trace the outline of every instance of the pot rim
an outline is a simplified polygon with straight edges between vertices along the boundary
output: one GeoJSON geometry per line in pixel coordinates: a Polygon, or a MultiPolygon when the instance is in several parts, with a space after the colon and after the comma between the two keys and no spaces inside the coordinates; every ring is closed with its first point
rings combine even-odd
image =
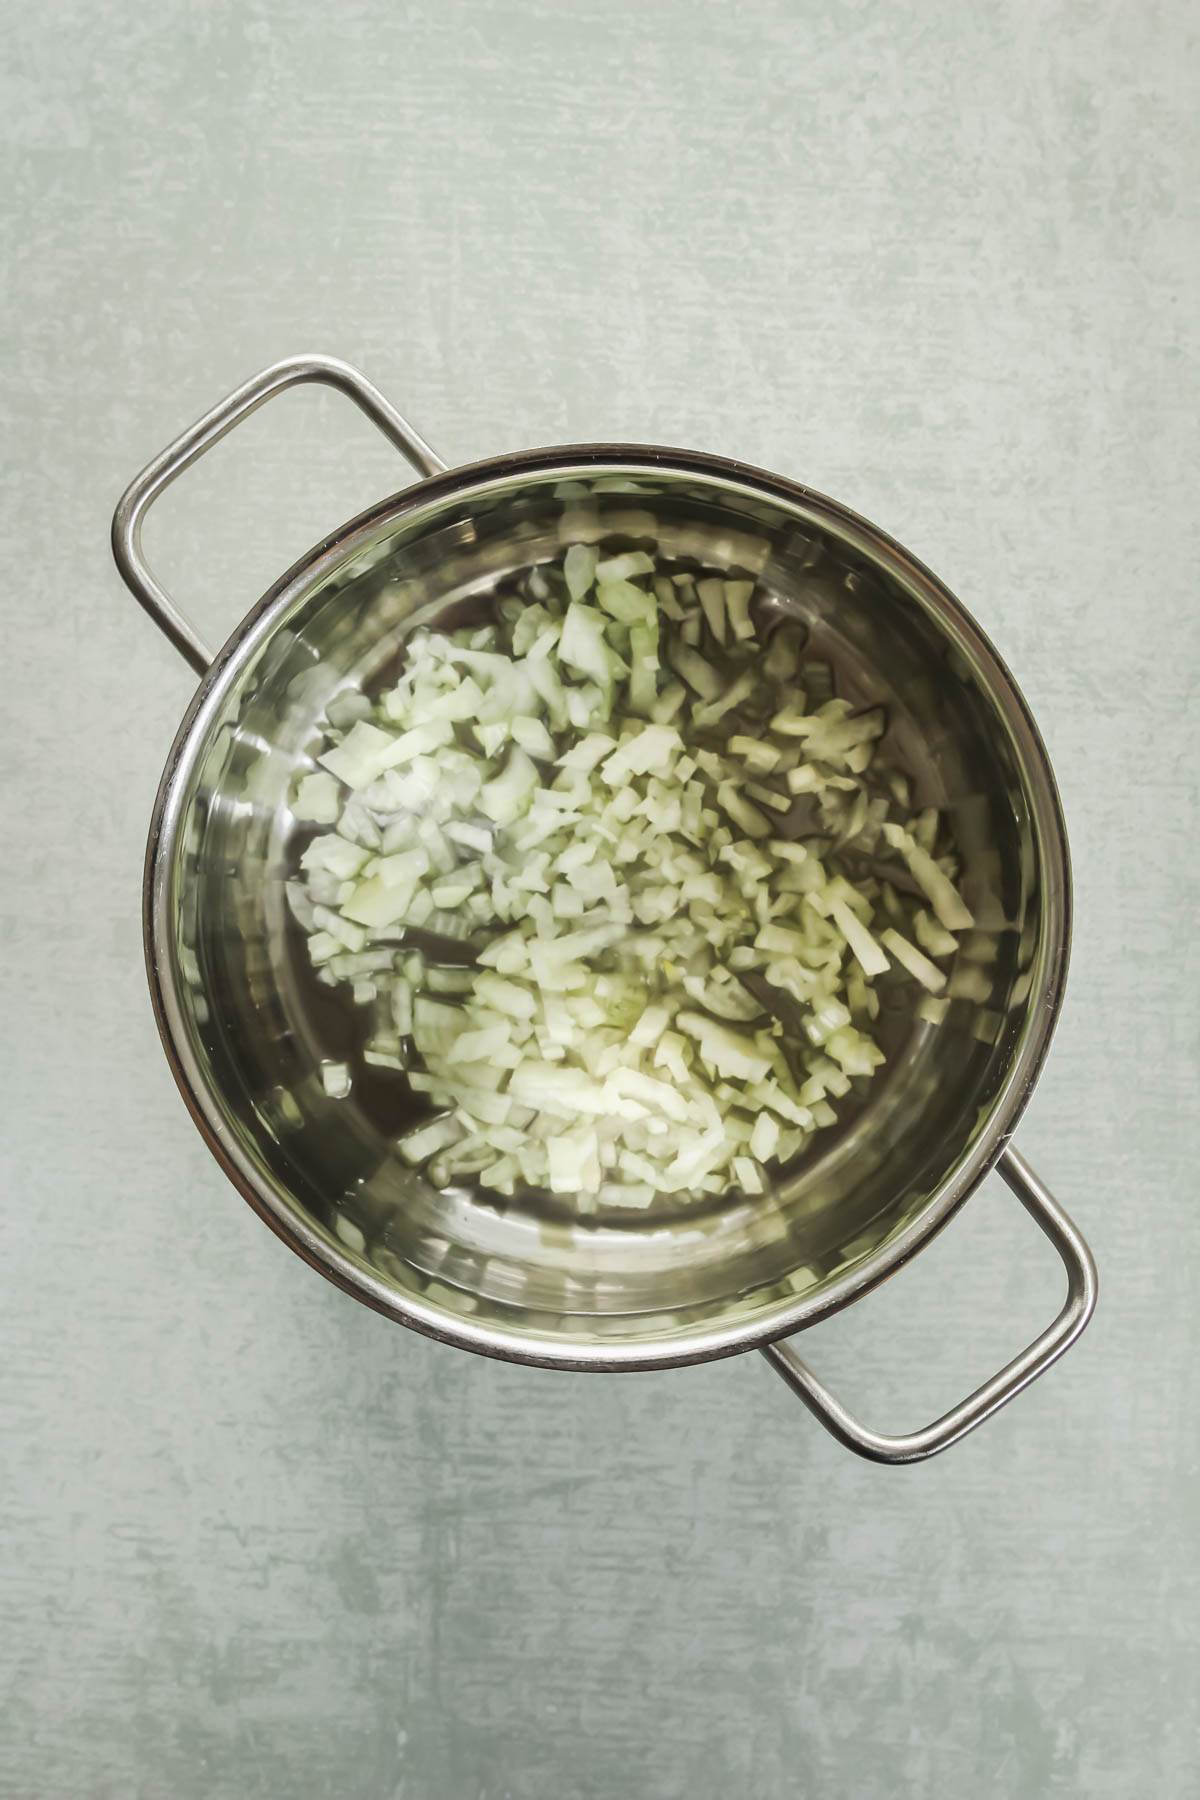
{"type": "Polygon", "coordinates": [[[762,1347],[827,1318],[872,1290],[901,1268],[946,1225],[1001,1157],[1040,1074],[1062,1004],[1070,949],[1072,900],[1069,852],[1061,802],[1045,746],[1026,702],[1005,662],[961,602],[928,568],[888,534],[841,503],[805,485],[728,457],[668,447],[597,442],[507,453],[437,473],[377,502],[322,540],[288,569],[233,629],[201,680],[183,716],[160,779],[148,834],[143,883],[143,932],[146,969],[158,1032],[175,1082],[211,1154],[257,1215],[312,1268],[374,1310],[437,1340],[498,1359],[540,1367],[603,1371],[659,1369],[707,1361],[762,1347]],[[252,654],[264,644],[298,595],[359,552],[383,524],[458,493],[485,490],[523,475],[593,476],[600,467],[607,473],[667,472],[712,480],[753,496],[803,508],[920,595],[983,662],[1016,747],[1044,854],[1045,962],[1041,985],[1030,993],[1023,1035],[992,1106],[990,1121],[922,1211],[891,1241],[815,1293],[780,1300],[750,1322],[685,1326],[658,1337],[603,1344],[450,1315],[420,1295],[394,1289],[360,1258],[287,1206],[234,1140],[188,1041],[173,981],[174,853],[188,777],[208,744],[208,726],[252,654]]]}

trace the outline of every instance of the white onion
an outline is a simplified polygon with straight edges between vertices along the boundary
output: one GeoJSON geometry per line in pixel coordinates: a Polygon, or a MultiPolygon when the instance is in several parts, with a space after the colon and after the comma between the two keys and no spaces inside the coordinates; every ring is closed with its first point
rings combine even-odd
{"type": "MultiPolygon", "coordinates": [[[[305,848],[293,907],[322,980],[349,987],[375,1022],[363,1056],[428,1099],[436,1115],[398,1143],[401,1155],[443,1182],[469,1177],[504,1194],[527,1186],[630,1207],[735,1188],[752,1195],[837,1116],[832,1104],[884,1061],[870,1029],[879,1006],[874,981],[913,978],[932,994],[947,984],[933,957],[952,955],[973,918],[953,884],[953,855],[934,856],[941,820],[907,813],[907,781],[875,756],[887,719],[830,694],[829,671],[802,659],[797,627],[778,628],[762,653],[750,581],[663,569],[642,549],[606,555],[578,542],[527,579],[525,594],[498,601],[492,625],[412,636],[400,681],[375,701],[344,693],[331,705],[317,772],[299,780],[294,813],[324,829],[305,848]],[[908,869],[935,916],[900,896],[879,873],[854,876],[845,855],[857,848],[908,869]],[[465,966],[451,969],[395,944],[416,926],[459,940],[465,966]],[[796,807],[816,808],[816,832],[802,842],[788,825],[796,807]],[[781,994],[779,1008],[761,1006],[762,981],[781,994]]],[[[331,1098],[351,1092],[349,1066],[325,1065],[321,1078],[331,1098]]]]}

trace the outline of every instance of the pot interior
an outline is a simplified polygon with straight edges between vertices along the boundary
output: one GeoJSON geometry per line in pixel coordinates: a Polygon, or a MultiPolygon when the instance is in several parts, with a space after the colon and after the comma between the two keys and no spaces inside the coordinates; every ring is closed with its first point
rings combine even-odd
{"type": "Polygon", "coordinates": [[[148,941],[155,1000],[177,1076],[218,1157],[271,1224],[323,1271],[386,1312],[475,1348],[534,1361],[600,1366],[651,1365],[721,1353],[810,1322],[880,1278],[949,1215],[995,1157],[1035,1075],[1053,1023],[1064,973],[1069,904],[1062,820],[1040,742],[1009,676],[962,609],[906,553],[834,504],[789,484],[683,452],[540,452],[440,478],[378,507],[286,577],[231,640],[185,721],[162,787],[151,840],[148,941]],[[807,623],[812,651],[834,665],[838,693],[889,709],[885,753],[911,775],[916,805],[946,809],[963,859],[962,890],[978,924],[961,949],[946,1018],[935,1027],[896,1014],[879,1022],[888,1062],[769,1194],[582,1215],[562,1197],[437,1190],[396,1156],[392,1143],[421,1116],[400,1075],[361,1064],[364,1020],[345,995],[316,984],[283,888],[312,829],[294,822],[286,801],[296,770],[310,768],[325,703],[346,684],[384,685],[415,624],[466,620],[496,586],[580,538],[759,579],[781,613],[807,623]],[[328,1059],[353,1063],[351,1096],[327,1099],[319,1070],[328,1059]]]}

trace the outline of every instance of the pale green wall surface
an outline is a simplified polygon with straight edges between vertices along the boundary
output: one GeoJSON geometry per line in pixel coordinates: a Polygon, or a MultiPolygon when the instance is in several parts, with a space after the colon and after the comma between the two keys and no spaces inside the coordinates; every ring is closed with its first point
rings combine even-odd
{"type": "MultiPolygon", "coordinates": [[[[1183,1800],[1196,1792],[1200,1585],[1198,1566],[1197,786],[1198,24],[1185,6],[647,1],[5,3],[0,98],[4,280],[0,946],[3,1238],[0,1265],[0,1794],[29,1800],[1029,1800],[1183,1800]],[[891,1472],[861,1464],[825,1437],[758,1357],[662,1375],[580,1378],[500,1366],[432,1345],[361,1309],[289,1257],[224,1181],[183,1112],[157,1043],[141,970],[139,889],[144,827],[191,677],[120,588],[105,541],[113,502],[130,475],[188,420],[264,362],[318,348],[360,363],[451,462],[544,442],[631,438],[709,448],[806,479],[892,530],[961,594],[1014,668],[1050,745],[1073,835],[1078,913],[1072,982],[1052,1056],[1018,1140],[1094,1242],[1103,1285],[1095,1324],[1062,1365],[974,1437],[929,1467],[891,1472]]],[[[1062,1281],[1053,1255],[994,1181],[909,1271],[806,1341],[807,1353],[873,1423],[899,1430],[953,1401],[1050,1320],[1062,1281]]],[[[171,494],[148,537],[157,566],[214,639],[321,532],[407,478],[383,443],[336,397],[288,396],[171,494]]]]}

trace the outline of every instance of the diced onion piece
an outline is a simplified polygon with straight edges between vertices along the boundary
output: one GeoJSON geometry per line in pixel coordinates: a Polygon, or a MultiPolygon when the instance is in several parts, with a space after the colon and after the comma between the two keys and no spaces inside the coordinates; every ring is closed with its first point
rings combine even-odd
{"type": "Polygon", "coordinates": [[[703,706],[694,710],[693,721],[698,728],[706,728],[715,724],[753,692],[757,678],[754,669],[746,669],[737,678],[703,706]]]}
{"type": "Polygon", "coordinates": [[[620,624],[631,626],[636,623],[646,623],[654,617],[657,609],[653,597],[631,582],[619,579],[597,579],[596,599],[603,611],[620,624]]]}
{"type": "Polygon", "coordinates": [[[706,578],[697,582],[697,591],[705,618],[717,642],[723,646],[727,640],[725,583],[720,578],[706,578]]]}
{"type": "Polygon", "coordinates": [[[455,1115],[448,1113],[407,1134],[398,1141],[397,1148],[404,1160],[415,1166],[426,1161],[440,1151],[460,1141],[466,1134],[466,1128],[455,1115]]]}
{"type": "Polygon", "coordinates": [[[813,729],[814,721],[802,712],[794,708],[784,708],[777,712],[770,721],[771,729],[777,733],[784,736],[807,737],[813,729]]]}
{"type": "Polygon", "coordinates": [[[677,674],[704,700],[715,701],[721,690],[721,678],[718,672],[700,653],[685,642],[675,642],[669,653],[669,659],[677,674]]]}
{"type": "Polygon", "coordinates": [[[756,801],[774,811],[782,813],[791,811],[792,800],[788,796],[768,787],[763,784],[751,781],[747,783],[746,790],[756,801]]]}
{"type": "Polygon", "coordinates": [[[655,573],[655,564],[653,558],[643,551],[633,551],[605,559],[596,566],[595,575],[597,582],[630,581],[633,577],[655,573]]]}
{"type": "Polygon", "coordinates": [[[739,791],[733,780],[718,784],[718,800],[735,823],[749,836],[759,838],[769,836],[771,828],[763,814],[739,791]]]}
{"type": "MultiPolygon", "coordinates": [[[[879,945],[843,899],[834,896],[830,902],[830,915],[845,937],[865,976],[870,979],[884,973],[889,966],[887,957],[879,945]]],[[[893,932],[884,932],[883,943],[888,943],[898,935],[893,932]]]]}
{"type": "Polygon", "coordinates": [[[555,755],[555,742],[544,723],[538,718],[517,717],[511,721],[511,734],[514,740],[529,756],[550,759],[555,755]]]}
{"type": "Polygon", "coordinates": [[[482,788],[479,795],[479,808],[498,825],[505,827],[524,814],[540,782],[536,768],[524,751],[517,747],[512,750],[502,772],[482,788]]]}
{"type": "Polygon", "coordinates": [[[574,601],[567,611],[559,643],[559,658],[578,674],[599,684],[603,690],[612,680],[612,654],[606,642],[604,615],[581,601],[574,601]]]}
{"type": "Polygon", "coordinates": [[[780,753],[777,748],[764,740],[754,739],[735,734],[728,742],[727,751],[743,760],[752,769],[764,774],[773,770],[779,765],[780,753]]]}
{"type": "Polygon", "coordinates": [[[298,819],[327,824],[336,822],[341,810],[341,801],[337,782],[331,773],[320,771],[304,777],[300,782],[291,809],[298,819]]]}
{"type": "Polygon", "coordinates": [[[579,1129],[573,1132],[565,1132],[551,1138],[547,1145],[548,1164],[547,1173],[548,1184],[553,1191],[561,1193],[593,1192],[600,1186],[601,1172],[597,1134],[594,1130],[579,1129]]]}
{"type": "Polygon", "coordinates": [[[744,641],[755,637],[755,628],[749,613],[749,603],[754,590],[754,582],[741,580],[727,580],[724,585],[726,607],[729,623],[737,640],[744,641]]]}
{"type": "Polygon", "coordinates": [[[956,938],[921,908],[913,916],[913,924],[919,945],[930,956],[954,955],[958,947],[956,938]]]}
{"type": "Polygon", "coordinates": [[[323,1063],[321,1067],[322,1084],[326,1095],[332,1098],[343,1098],[351,1092],[351,1072],[348,1064],[343,1062],[336,1063],[323,1063]]]}
{"type": "Polygon", "coordinates": [[[750,1152],[761,1163],[767,1163],[774,1155],[780,1139],[780,1128],[777,1122],[769,1113],[764,1111],[757,1117],[750,1139],[750,1152]]]}
{"type": "Polygon", "coordinates": [[[564,560],[564,574],[569,595],[572,600],[582,599],[592,586],[597,566],[597,553],[593,547],[581,544],[574,544],[567,550],[564,560]]]}
{"type": "Polygon", "coordinates": [[[654,722],[669,723],[680,710],[686,698],[686,690],[682,681],[672,681],[660,693],[650,709],[650,717],[654,722]]]}
{"type": "Polygon", "coordinates": [[[354,1252],[361,1255],[365,1251],[366,1239],[361,1229],[352,1221],[339,1212],[335,1218],[334,1226],[336,1235],[354,1252]]]}
{"type": "Polygon", "coordinates": [[[771,1065],[770,1058],[763,1055],[753,1039],[711,1019],[688,1011],[683,1011],[676,1015],[676,1023],[680,1029],[697,1039],[700,1054],[715,1067],[718,1073],[732,1079],[759,1081],[765,1077],[771,1065]]]}
{"type": "Polygon", "coordinates": [[[919,950],[893,928],[888,928],[881,935],[882,942],[901,964],[930,992],[939,993],[946,984],[946,975],[919,950]]]}
{"type": "Polygon", "coordinates": [[[657,623],[633,624],[630,633],[630,675],[628,689],[628,702],[631,711],[642,716],[651,716],[657,696],[657,686],[660,667],[658,653],[659,633],[657,623]]]}

